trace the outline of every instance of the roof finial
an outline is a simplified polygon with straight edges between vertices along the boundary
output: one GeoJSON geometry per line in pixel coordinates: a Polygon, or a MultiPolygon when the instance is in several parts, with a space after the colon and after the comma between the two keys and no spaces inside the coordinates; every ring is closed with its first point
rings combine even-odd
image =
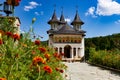
{"type": "Polygon", "coordinates": [[[56,10],[56,4],[54,4],[54,13],[56,10]]]}
{"type": "Polygon", "coordinates": [[[63,5],[61,8],[61,12],[63,15],[63,5]]]}
{"type": "Polygon", "coordinates": [[[76,5],[76,12],[78,12],[78,5],[76,5]]]}

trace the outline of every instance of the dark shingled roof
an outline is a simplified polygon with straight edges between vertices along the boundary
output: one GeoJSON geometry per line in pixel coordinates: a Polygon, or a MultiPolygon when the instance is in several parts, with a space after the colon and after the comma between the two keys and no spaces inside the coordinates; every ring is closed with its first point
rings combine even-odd
{"type": "Polygon", "coordinates": [[[79,16],[78,11],[76,11],[76,14],[74,19],[72,23],[70,24],[72,25],[77,23],[82,25],[83,24],[85,23],[83,22],[82,22],[79,16]]]}
{"type": "Polygon", "coordinates": [[[47,33],[56,34],[83,34],[81,35],[85,36],[84,32],[85,33],[87,32],[82,30],[77,31],[71,27],[71,26],[66,23],[64,26],[63,26],[58,30],[51,29],[47,31],[47,33]]]}
{"type": "Polygon", "coordinates": [[[50,19],[48,22],[48,24],[55,23],[61,22],[57,19],[57,18],[55,10],[54,11],[51,21],[50,19]]]}
{"type": "Polygon", "coordinates": [[[66,23],[64,17],[64,16],[62,12],[60,19],[60,23],[66,23]]]}
{"type": "Polygon", "coordinates": [[[77,31],[71,27],[71,26],[66,23],[64,26],[57,31],[53,33],[60,34],[84,34],[86,32],[81,30],[79,31],[77,31]]]}
{"type": "MultiPolygon", "coordinates": [[[[53,23],[64,24],[61,26],[57,26],[61,28],[57,30],[51,29],[47,31],[48,35],[50,32],[50,35],[55,34],[71,34],[69,35],[74,34],[76,34],[74,35],[79,34],[80,34],[84,36],[85,36],[86,31],[80,30],[76,30],[68,24],[67,23],[65,20],[63,13],[61,14],[60,21],[57,19],[55,11],[54,12],[52,18],[48,23],[49,24],[53,23]]],[[[84,24],[80,19],[80,18],[77,11],[76,10],[76,14],[74,19],[72,23],[71,22],[72,26],[74,24],[82,24],[80,25],[84,24]]]]}
{"type": "Polygon", "coordinates": [[[57,33],[64,33],[75,32],[75,31],[72,27],[67,24],[65,24],[62,28],[57,31],[57,33]]]}

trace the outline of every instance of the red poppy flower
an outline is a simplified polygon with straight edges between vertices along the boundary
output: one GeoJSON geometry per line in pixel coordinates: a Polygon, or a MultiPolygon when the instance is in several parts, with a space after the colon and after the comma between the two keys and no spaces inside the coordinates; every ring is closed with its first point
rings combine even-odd
{"type": "Polygon", "coordinates": [[[58,70],[62,73],[65,71],[63,70],[58,70]]]}
{"type": "Polygon", "coordinates": [[[44,59],[41,57],[37,56],[33,58],[33,65],[36,65],[41,62],[41,63],[45,63],[44,59]]]}
{"type": "Polygon", "coordinates": [[[56,71],[59,71],[59,68],[55,68],[56,71]]]}
{"type": "Polygon", "coordinates": [[[45,67],[44,65],[44,70],[49,73],[52,73],[52,68],[50,66],[46,65],[45,67]]]}
{"type": "Polygon", "coordinates": [[[35,45],[40,45],[40,40],[35,40],[35,45]]]}
{"type": "Polygon", "coordinates": [[[40,47],[41,48],[37,48],[43,53],[47,52],[46,51],[46,48],[40,47]]]}
{"type": "Polygon", "coordinates": [[[16,40],[19,40],[20,39],[20,35],[18,34],[13,34],[13,38],[16,40]]]}
{"type": "Polygon", "coordinates": [[[0,80],[8,80],[5,78],[0,78],[0,80]]]}
{"type": "Polygon", "coordinates": [[[58,57],[60,55],[57,53],[52,54],[55,56],[53,57],[58,57]]]}
{"type": "Polygon", "coordinates": [[[12,32],[6,32],[6,34],[7,36],[12,37],[13,33],[12,35],[12,32]]]}
{"type": "Polygon", "coordinates": [[[45,56],[44,54],[45,58],[47,58],[49,61],[50,57],[50,54],[46,53],[45,52],[45,56]]]}
{"type": "Polygon", "coordinates": [[[0,45],[4,43],[3,42],[0,38],[0,45]]]}

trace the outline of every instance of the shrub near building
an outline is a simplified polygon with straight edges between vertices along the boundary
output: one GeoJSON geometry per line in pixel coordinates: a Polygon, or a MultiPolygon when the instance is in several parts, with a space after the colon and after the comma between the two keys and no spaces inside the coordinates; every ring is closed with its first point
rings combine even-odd
{"type": "MultiPolygon", "coordinates": [[[[22,36],[21,36],[18,34],[14,34],[12,30],[14,30],[14,26],[11,30],[12,31],[7,31],[7,27],[6,26],[6,30],[2,30],[1,28],[0,32],[1,36],[0,41],[0,79],[9,80],[43,80],[63,80],[63,75],[62,77],[61,72],[56,71],[56,68],[59,68],[63,73],[63,69],[64,71],[66,67],[65,65],[61,63],[61,58],[55,57],[54,55],[55,51],[52,49],[48,47],[41,46],[40,40],[38,39],[34,41],[33,41],[27,36],[30,36],[29,32],[22,36]]],[[[2,26],[4,27],[6,24],[2,26]]],[[[8,27],[10,26],[8,25],[7,25],[8,27]]]]}
{"type": "Polygon", "coordinates": [[[90,56],[88,61],[93,63],[98,64],[112,68],[117,69],[119,69],[120,71],[120,52],[119,54],[120,51],[117,49],[109,51],[105,50],[101,50],[97,51],[95,49],[91,48],[90,51],[90,56]]]}

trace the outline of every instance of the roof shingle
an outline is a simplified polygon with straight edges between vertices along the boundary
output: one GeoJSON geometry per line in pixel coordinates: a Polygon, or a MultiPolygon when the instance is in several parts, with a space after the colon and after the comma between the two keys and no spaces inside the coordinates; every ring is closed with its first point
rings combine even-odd
{"type": "Polygon", "coordinates": [[[61,22],[57,19],[57,18],[55,10],[54,11],[51,21],[50,19],[48,22],[48,24],[55,23],[61,22]]]}
{"type": "Polygon", "coordinates": [[[77,23],[78,25],[78,23],[82,25],[83,24],[85,23],[80,19],[78,12],[77,10],[76,13],[76,14],[74,19],[71,24],[72,25],[77,23]]]}

